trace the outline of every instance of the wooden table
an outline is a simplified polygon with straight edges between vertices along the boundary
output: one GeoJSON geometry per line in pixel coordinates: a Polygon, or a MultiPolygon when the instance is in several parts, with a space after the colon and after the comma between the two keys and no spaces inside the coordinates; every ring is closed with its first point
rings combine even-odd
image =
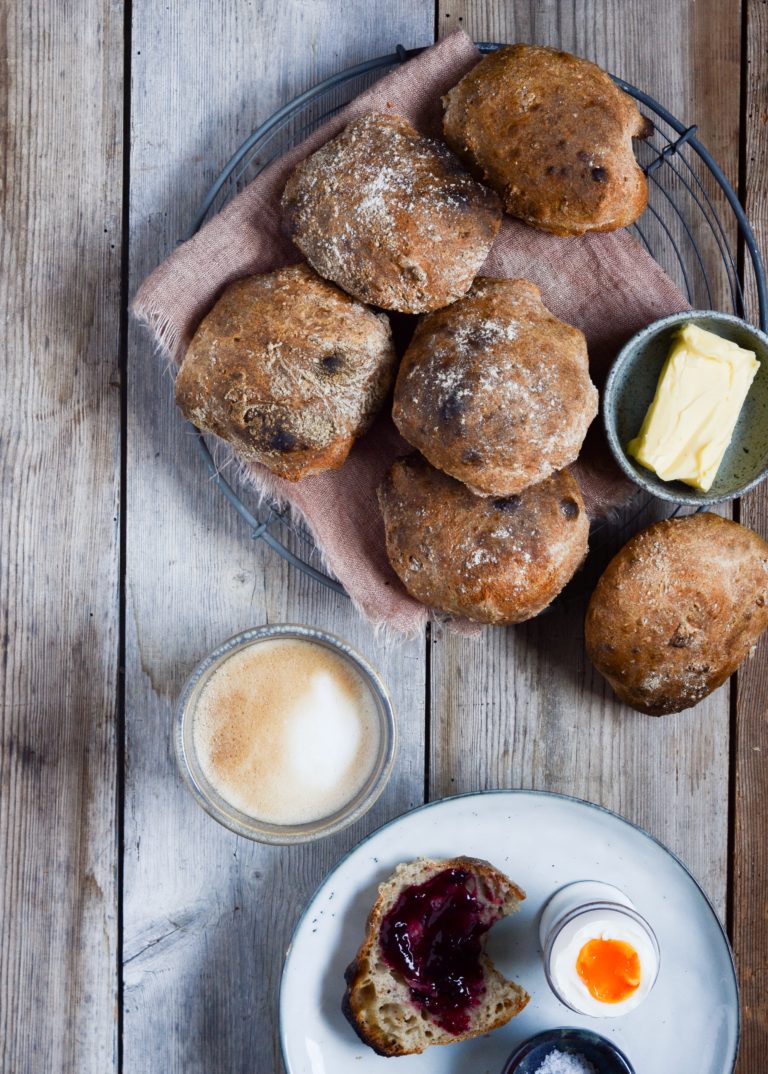
{"type": "MultiPolygon", "coordinates": [[[[757,0],[573,0],[430,2],[423,0],[277,0],[179,4],[90,0],[38,5],[9,0],[2,17],[2,304],[5,335],[2,405],[0,871],[0,1068],[4,1074],[280,1071],[275,1005],[284,950],[301,908],[322,877],[348,848],[384,821],[428,799],[487,787],[534,787],[566,792],[609,806],[645,827],[683,858],[727,921],[741,977],[744,1023],[739,1074],[762,1074],[768,1049],[768,850],[766,645],[731,683],[693,711],[655,721],[620,706],[584,658],[581,607],[515,630],[488,630],[478,643],[433,628],[428,636],[394,648],[380,643],[344,598],[329,594],[253,541],[207,479],[172,401],[171,380],[125,307],[138,284],[185,233],[204,192],[232,150],[274,109],[324,76],[394,47],[422,45],[460,25],[478,40],[552,43],[591,58],[649,92],[698,130],[742,196],[762,244],[768,247],[768,7],[757,0]],[[403,739],[393,778],[377,807],[356,827],[317,845],[283,849],[250,844],[216,825],[197,807],[177,776],[169,738],[174,699],[197,658],[240,628],[280,620],[312,623],[345,636],[369,657],[392,687],[403,739]]],[[[737,518],[768,536],[768,491],[764,488],[735,507],[737,518]]]]}

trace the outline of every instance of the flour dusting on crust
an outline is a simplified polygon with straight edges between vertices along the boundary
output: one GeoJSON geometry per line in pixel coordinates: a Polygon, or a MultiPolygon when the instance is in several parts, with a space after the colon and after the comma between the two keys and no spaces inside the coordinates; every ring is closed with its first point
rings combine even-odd
{"type": "Polygon", "coordinates": [[[487,255],[500,226],[501,212],[498,197],[471,177],[444,145],[419,134],[405,119],[394,115],[371,114],[352,121],[343,132],[299,165],[288,182],[282,201],[284,217],[292,238],[318,272],[359,299],[382,308],[418,313],[444,306],[466,292],[487,255]]]}

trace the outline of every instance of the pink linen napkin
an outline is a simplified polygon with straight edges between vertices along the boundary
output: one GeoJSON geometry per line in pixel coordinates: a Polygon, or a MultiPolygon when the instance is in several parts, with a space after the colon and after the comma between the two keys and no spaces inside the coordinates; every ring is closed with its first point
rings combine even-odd
{"type": "MultiPolygon", "coordinates": [[[[264,272],[300,260],[298,252],[281,230],[280,197],[294,165],[340,131],[354,117],[374,111],[390,111],[404,116],[425,133],[439,134],[441,113],[440,98],[481,58],[468,36],[459,30],[414,59],[398,67],[358,97],[301,144],[270,165],[195,236],[172,253],[142,284],[133,303],[133,313],[150,328],[163,356],[180,365],[197,325],[228,282],[248,274],[264,272]]],[[[543,300],[557,317],[580,328],[587,337],[592,378],[600,386],[615,353],[627,338],[655,319],[688,308],[681,294],[653,260],[626,231],[567,238],[551,236],[506,217],[481,274],[531,279],[541,287],[543,300]]],[[[371,431],[355,445],[343,468],[293,483],[277,478],[259,464],[242,463],[256,490],[290,506],[309,526],[327,566],[343,584],[361,613],[377,626],[406,635],[418,634],[429,616],[428,610],[409,596],[388,564],[375,490],[393,459],[409,450],[386,413],[381,415],[371,431]]],[[[627,500],[632,491],[616,469],[595,422],[581,458],[574,467],[592,518],[627,500]]]]}

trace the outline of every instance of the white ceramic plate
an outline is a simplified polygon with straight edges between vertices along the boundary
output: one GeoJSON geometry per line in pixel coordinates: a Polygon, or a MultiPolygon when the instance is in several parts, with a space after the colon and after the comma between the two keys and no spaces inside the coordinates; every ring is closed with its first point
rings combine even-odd
{"type": "Polygon", "coordinates": [[[500,791],[449,798],[414,810],[377,830],[338,864],[314,895],[298,925],[286,958],[280,997],[280,1033],[288,1074],[500,1074],[507,1055],[522,1041],[544,1029],[569,1025],[585,1026],[615,1040],[640,1074],[730,1074],[735,1063],[739,1032],[738,990],[729,943],[710,903],[682,863],[650,835],[609,811],[574,798],[533,791],[500,791]],[[510,876],[528,895],[520,912],[492,927],[487,948],[502,972],[525,987],[532,997],[526,1009],[506,1026],[481,1038],[394,1060],[381,1058],[360,1042],[340,1011],[344,970],[357,951],[378,886],[399,862],[422,856],[447,858],[463,854],[487,859],[510,876]],[[578,1016],[555,999],[544,978],[537,933],[539,911],[551,894],[563,884],[582,879],[598,879],[620,887],[657,932],[662,963],[655,989],[639,1008],[622,1018],[600,1019],[578,1016]]]}

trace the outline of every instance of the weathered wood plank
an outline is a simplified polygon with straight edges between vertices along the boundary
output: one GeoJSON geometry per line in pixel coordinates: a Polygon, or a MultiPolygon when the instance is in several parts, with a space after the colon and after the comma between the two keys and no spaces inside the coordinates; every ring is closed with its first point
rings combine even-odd
{"type": "Polygon", "coordinates": [[[0,680],[0,1069],[9,1074],[37,1074],[41,1071],[102,1074],[115,1068],[117,984],[115,754],[118,631],[119,345],[123,27],[121,5],[105,0],[83,0],[71,6],[6,3],[0,22],[0,250],[0,320],[3,325],[4,366],[0,394],[0,637],[3,641],[0,680]]]}
{"type": "MultiPolygon", "coordinates": [[[[125,1009],[124,1062],[126,1074],[156,1070],[202,1072],[281,1069],[277,1043],[277,996],[284,953],[298,915],[315,886],[345,850],[379,823],[423,801],[425,661],[423,640],[390,649],[374,637],[349,604],[289,568],[268,549],[250,542],[245,528],[207,478],[174,407],[170,377],[162,376],[145,333],[133,326],[130,344],[128,499],[127,732],[125,897],[125,1009]],[[395,776],[375,810],[351,830],[312,846],[284,849],[257,845],[229,834],[199,810],[180,782],[171,753],[170,730],[174,700],[195,660],[228,636],[248,626],[275,621],[308,622],[350,639],[379,668],[392,690],[402,736],[395,776]]],[[[187,229],[206,188],[232,151],[263,118],[307,86],[341,68],[390,50],[400,40],[408,47],[432,39],[433,7],[425,4],[391,3],[383,20],[362,0],[345,5],[343,20],[332,2],[198,5],[169,13],[143,0],[133,10],[133,100],[131,291],[187,229]]]]}
{"type": "MultiPolygon", "coordinates": [[[[743,1023],[739,1074],[763,1074],[768,1047],[768,906],[766,899],[768,880],[768,647],[765,637],[751,660],[737,675],[736,701],[734,793],[733,882],[731,924],[732,938],[741,984],[743,1023]]],[[[745,206],[763,253],[768,245],[768,149],[765,134],[768,117],[768,10],[765,5],[749,0],[746,6],[747,19],[745,139],[745,206]]],[[[741,501],[741,521],[768,539],[768,492],[764,486],[741,501]]]]}
{"type": "MultiPolygon", "coordinates": [[[[583,599],[518,629],[486,631],[477,643],[438,631],[432,649],[431,796],[485,787],[520,786],[547,788],[582,796],[615,809],[657,835],[685,860],[723,913],[726,905],[729,702],[726,688],[690,713],[652,721],[617,704],[606,685],[590,667],[583,651],[583,599]]],[[[565,5],[552,1],[531,5],[440,1],[440,33],[461,24],[476,40],[527,41],[559,46],[591,59],[647,91],[682,118],[699,122],[703,140],[716,145],[721,162],[734,177],[738,166],[738,3],[671,4],[653,0],[627,6],[595,1],[565,5]],[[707,107],[698,110],[702,79],[707,78],[719,89],[707,91],[707,107]],[[707,33],[707,65],[696,64],[696,48],[707,33]]]]}

